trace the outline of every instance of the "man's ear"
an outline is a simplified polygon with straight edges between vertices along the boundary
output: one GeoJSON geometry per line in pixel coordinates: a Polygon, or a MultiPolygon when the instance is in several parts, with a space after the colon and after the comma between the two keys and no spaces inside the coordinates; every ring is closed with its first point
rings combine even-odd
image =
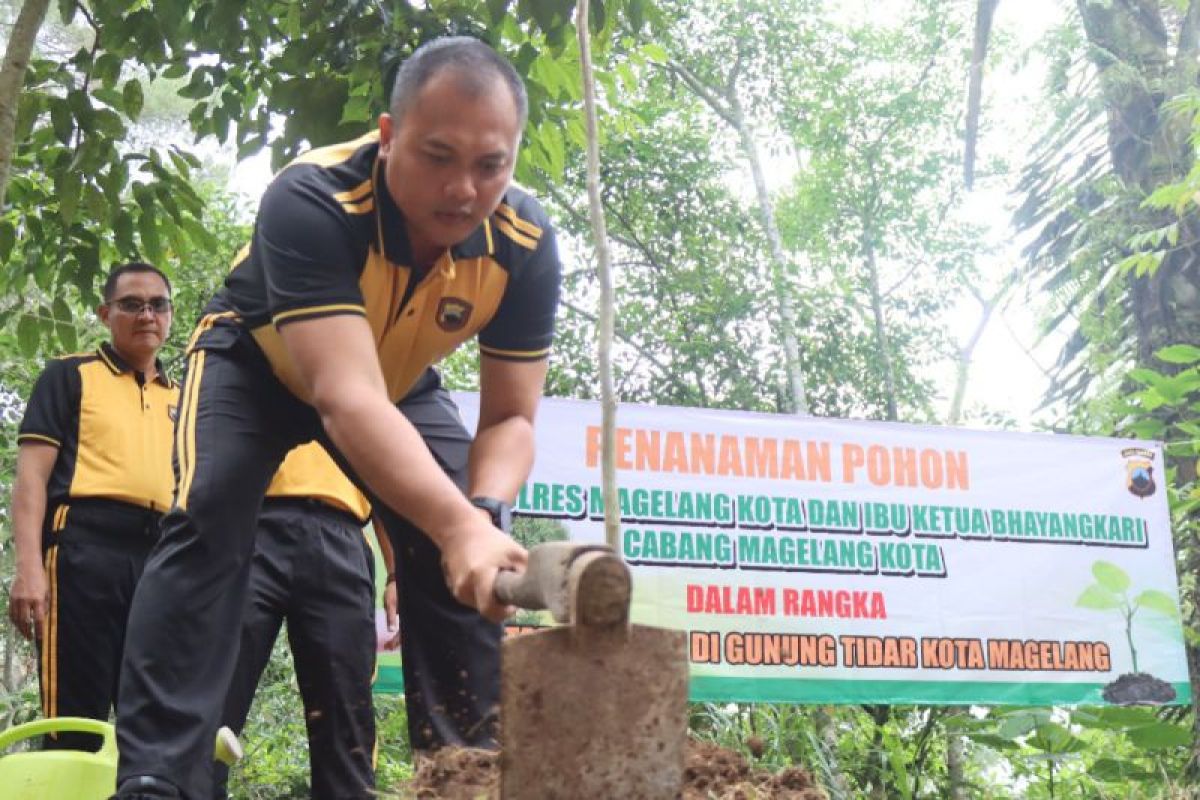
{"type": "Polygon", "coordinates": [[[389,155],[391,141],[394,134],[394,120],[389,113],[382,113],[379,118],[380,149],[379,152],[380,156],[385,158],[389,155]]]}
{"type": "Polygon", "coordinates": [[[101,322],[106,325],[108,324],[110,310],[110,306],[106,303],[102,303],[96,308],[97,315],[101,322]]]}

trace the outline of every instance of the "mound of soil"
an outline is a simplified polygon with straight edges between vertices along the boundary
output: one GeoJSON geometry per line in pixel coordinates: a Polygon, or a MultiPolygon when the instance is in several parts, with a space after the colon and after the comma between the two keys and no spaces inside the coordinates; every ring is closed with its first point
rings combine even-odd
{"type": "MultiPolygon", "coordinates": [[[[753,768],[741,754],[712,744],[690,741],[686,755],[683,788],[680,800],[827,800],[827,795],[819,789],[808,771],[798,767],[788,767],[777,773],[753,768]]],[[[499,773],[498,756],[495,752],[461,748],[444,748],[419,761],[414,779],[407,785],[393,787],[385,797],[413,798],[417,800],[499,800],[499,773]]]]}
{"type": "Polygon", "coordinates": [[[1106,701],[1118,705],[1161,705],[1170,702],[1176,698],[1175,689],[1168,683],[1149,674],[1143,673],[1127,673],[1120,676],[1104,688],[1102,695],[1106,701]]]}
{"type": "Polygon", "coordinates": [[[690,741],[686,755],[682,800],[827,800],[827,795],[819,788],[809,772],[801,767],[788,767],[777,773],[753,768],[742,754],[711,744],[690,741]]]}

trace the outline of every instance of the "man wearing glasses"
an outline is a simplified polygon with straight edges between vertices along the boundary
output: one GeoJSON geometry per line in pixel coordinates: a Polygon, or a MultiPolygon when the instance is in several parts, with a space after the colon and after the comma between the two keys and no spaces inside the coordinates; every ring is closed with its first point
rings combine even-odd
{"type": "MultiPolygon", "coordinates": [[[[118,675],[130,605],[145,560],[158,536],[160,515],[171,505],[173,420],[179,399],[178,387],[164,372],[157,356],[172,327],[171,283],[158,268],[138,261],[114,267],[106,281],[97,314],[112,336],[92,352],[65,356],[49,362],[35,384],[18,435],[19,446],[12,500],[12,520],[17,563],[9,607],[10,618],[22,635],[38,642],[42,710],[45,717],[72,716],[106,719],[116,699],[118,675]]],[[[95,749],[94,736],[64,732],[47,738],[47,748],[95,749]]]]}

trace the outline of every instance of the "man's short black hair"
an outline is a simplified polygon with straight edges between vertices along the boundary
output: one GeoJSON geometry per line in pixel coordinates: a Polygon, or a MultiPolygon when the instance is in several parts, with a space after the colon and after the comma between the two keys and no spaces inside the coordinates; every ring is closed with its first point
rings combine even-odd
{"type": "Polygon", "coordinates": [[[499,77],[508,88],[518,112],[520,128],[524,128],[528,112],[528,99],[523,81],[509,62],[485,42],[466,36],[454,36],[434,39],[418,47],[399,67],[393,85],[388,112],[399,121],[425,84],[444,69],[454,69],[461,73],[469,89],[482,93],[491,88],[484,78],[499,77]]]}
{"type": "Polygon", "coordinates": [[[149,263],[136,261],[120,264],[113,267],[106,278],[103,289],[103,299],[106,303],[112,301],[117,281],[123,275],[129,273],[153,273],[161,277],[166,285],[169,294],[172,290],[170,280],[162,270],[149,263]]]}

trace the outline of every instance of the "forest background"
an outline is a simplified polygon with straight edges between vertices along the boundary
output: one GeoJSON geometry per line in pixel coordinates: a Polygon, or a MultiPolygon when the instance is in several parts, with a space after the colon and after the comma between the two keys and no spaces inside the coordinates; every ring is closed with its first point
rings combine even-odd
{"type": "MultiPolygon", "coordinates": [[[[1194,702],[1200,702],[1200,613],[1197,602],[1200,424],[1200,0],[916,0],[869,3],[810,0],[592,0],[590,21],[600,107],[602,195],[617,288],[615,376],[622,401],[940,424],[1137,437],[1164,441],[1194,702]],[[1040,395],[1038,411],[1015,405],[1013,387],[1040,395]],[[978,357],[999,332],[1020,346],[978,357]]],[[[547,392],[554,396],[596,398],[597,272],[588,216],[580,59],[568,0],[351,0],[341,3],[215,0],[29,0],[0,3],[7,44],[0,89],[0,482],[7,498],[23,401],[46,357],[92,346],[101,332],[94,315],[102,274],[115,261],[143,257],[170,272],[179,310],[166,358],[177,367],[190,324],[248,235],[256,171],[230,165],[257,156],[277,168],[305,148],[350,138],[369,130],[385,104],[387,76],[420,41],[448,32],[478,34],[507,54],[527,80],[532,108],[517,178],[543,199],[561,229],[566,258],[563,308],[547,392]]],[[[1153,709],[750,706],[694,706],[693,733],[742,750],[751,737],[763,766],[800,763],[815,771],[831,798],[1200,797],[1200,719],[1194,707],[1153,709]]],[[[280,643],[260,692],[246,737],[251,757],[235,775],[235,797],[305,797],[307,753],[286,643],[280,643]]],[[[6,624],[0,644],[0,728],[37,715],[32,651],[6,624]]],[[[409,774],[402,702],[380,697],[381,787],[409,774]]],[[[445,364],[452,388],[474,389],[474,351],[468,347],[445,364]]],[[[0,570],[6,603],[12,556],[6,509],[0,519],[0,570]]]]}

